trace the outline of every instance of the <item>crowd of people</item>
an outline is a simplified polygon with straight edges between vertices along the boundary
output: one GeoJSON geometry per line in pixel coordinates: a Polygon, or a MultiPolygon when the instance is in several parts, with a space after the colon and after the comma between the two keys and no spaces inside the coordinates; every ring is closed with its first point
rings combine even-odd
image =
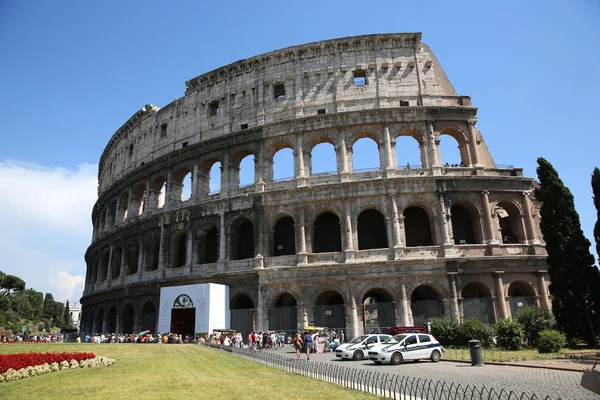
{"type": "Polygon", "coordinates": [[[17,334],[10,338],[5,335],[0,336],[0,343],[11,343],[36,342],[57,343],[64,342],[64,334],[43,334],[35,335],[17,334]]]}

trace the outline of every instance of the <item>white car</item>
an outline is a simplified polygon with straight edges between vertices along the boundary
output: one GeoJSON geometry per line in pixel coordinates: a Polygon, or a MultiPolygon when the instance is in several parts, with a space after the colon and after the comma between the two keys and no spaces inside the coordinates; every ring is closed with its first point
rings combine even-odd
{"type": "Polygon", "coordinates": [[[345,344],[339,346],[336,350],[336,356],[346,360],[353,359],[351,360],[359,361],[366,357],[368,349],[383,342],[392,336],[385,334],[372,334],[370,335],[366,335],[360,336],[345,344]]]}
{"type": "Polygon", "coordinates": [[[369,349],[368,354],[369,359],[373,361],[377,364],[386,363],[390,363],[396,365],[408,360],[430,359],[433,362],[439,362],[443,348],[434,336],[427,334],[413,334],[407,333],[393,336],[386,341],[369,349]]]}

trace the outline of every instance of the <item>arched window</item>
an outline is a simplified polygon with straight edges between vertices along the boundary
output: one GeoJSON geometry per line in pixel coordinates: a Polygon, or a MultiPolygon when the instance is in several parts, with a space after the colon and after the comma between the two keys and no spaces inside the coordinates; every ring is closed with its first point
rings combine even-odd
{"type": "Polygon", "coordinates": [[[429,246],[433,245],[433,242],[428,214],[425,210],[419,207],[409,207],[403,211],[406,242],[406,247],[425,246],[429,246]]]}
{"type": "Polygon", "coordinates": [[[244,157],[241,161],[239,165],[239,188],[254,184],[255,180],[255,159],[253,153],[244,157]]]}
{"type": "Polygon", "coordinates": [[[294,179],[294,156],[292,148],[283,148],[275,153],[273,160],[273,180],[277,181],[290,179],[294,179]]]}
{"type": "Polygon", "coordinates": [[[498,219],[501,235],[501,243],[505,244],[518,243],[525,243],[525,234],[519,209],[512,203],[507,201],[500,201],[495,209],[495,213],[498,219]]]}
{"type": "Polygon", "coordinates": [[[151,301],[147,301],[142,307],[141,312],[141,331],[148,330],[154,332],[156,328],[156,310],[155,305],[151,301]]]}
{"type": "Polygon", "coordinates": [[[283,293],[276,299],[272,307],[269,308],[269,330],[294,332],[297,328],[297,311],[296,307],[297,303],[295,298],[290,293],[283,293]]]}
{"type": "Polygon", "coordinates": [[[523,281],[516,281],[510,284],[508,289],[509,303],[512,317],[514,318],[519,309],[530,306],[536,306],[536,295],[535,291],[529,282],[523,281]]]}
{"type": "Polygon", "coordinates": [[[182,267],[186,264],[187,242],[187,234],[183,231],[178,230],[173,233],[171,237],[171,244],[170,248],[171,252],[171,268],[177,268],[182,267]]]}
{"type": "Polygon", "coordinates": [[[352,147],[352,168],[353,172],[376,170],[380,169],[380,159],[378,145],[373,139],[365,137],[357,140],[352,147]]]}
{"type": "Polygon", "coordinates": [[[338,216],[330,212],[325,212],[317,217],[314,224],[314,245],[313,252],[317,253],[330,252],[337,252],[341,251],[341,230],[338,216]]]}
{"type": "Polygon", "coordinates": [[[109,308],[109,309],[107,317],[107,329],[108,333],[116,333],[117,314],[117,310],[115,306],[114,305],[109,308]]]}
{"type": "Polygon", "coordinates": [[[323,142],[325,143],[320,143],[313,147],[311,154],[310,167],[311,165],[311,175],[324,173],[337,174],[337,164],[335,148],[331,143],[323,142]]]}
{"type": "Polygon", "coordinates": [[[419,146],[419,142],[411,136],[397,136],[395,146],[398,169],[413,168],[421,168],[423,164],[421,154],[421,150],[419,146]]]}
{"type": "Polygon", "coordinates": [[[217,262],[218,257],[219,243],[218,230],[214,225],[210,225],[205,227],[198,232],[198,244],[197,248],[198,254],[198,263],[200,264],[213,263],[217,262]]]}
{"type": "Polygon", "coordinates": [[[453,205],[451,208],[451,219],[454,239],[454,243],[458,245],[475,243],[474,224],[469,210],[462,206],[458,205],[453,205]]]}
{"type": "Polygon", "coordinates": [[[182,201],[186,201],[190,199],[192,194],[192,173],[188,172],[184,177],[182,181],[181,199],[182,201]]]}
{"type": "Polygon", "coordinates": [[[275,225],[274,230],[274,249],[273,256],[292,255],[296,253],[295,246],[295,239],[294,220],[290,216],[286,216],[279,219],[275,225]]]}
{"type": "Polygon", "coordinates": [[[211,166],[209,173],[209,194],[215,194],[221,192],[221,162],[217,161],[211,166]]]}
{"type": "Polygon", "coordinates": [[[121,272],[121,270],[122,248],[118,247],[114,248],[112,264],[113,262],[112,268],[112,272],[111,279],[116,279],[120,276],[121,272]]]}
{"type": "Polygon", "coordinates": [[[440,134],[439,137],[440,142],[439,146],[440,154],[440,160],[443,166],[448,167],[463,167],[469,165],[463,161],[457,140],[449,134],[440,134]]]}
{"type": "Polygon", "coordinates": [[[136,242],[135,244],[130,244],[127,249],[127,275],[132,275],[138,272],[138,268],[139,250],[139,246],[136,242]]]}
{"type": "Polygon", "coordinates": [[[247,219],[243,219],[234,226],[233,233],[231,240],[231,260],[239,260],[251,258],[255,257],[254,238],[254,230],[252,222],[247,219]]]}
{"type": "Polygon", "coordinates": [[[357,228],[358,236],[358,242],[359,250],[386,248],[388,247],[387,233],[384,216],[378,211],[373,209],[369,209],[364,211],[359,215],[357,220],[358,224],[357,228]]]}

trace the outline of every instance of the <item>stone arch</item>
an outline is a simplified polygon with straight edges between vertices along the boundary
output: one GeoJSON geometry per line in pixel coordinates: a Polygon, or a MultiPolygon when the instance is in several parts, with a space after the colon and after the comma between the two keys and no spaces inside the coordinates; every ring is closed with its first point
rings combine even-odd
{"type": "Polygon", "coordinates": [[[325,289],[315,298],[314,315],[314,324],[317,326],[335,328],[338,330],[346,328],[345,323],[345,300],[343,296],[339,291],[330,289],[325,289]]]}
{"type": "Polygon", "coordinates": [[[403,211],[404,223],[404,227],[407,247],[430,246],[434,244],[431,226],[430,217],[426,210],[422,207],[417,205],[407,207],[403,211]]]}
{"type": "Polygon", "coordinates": [[[169,268],[177,268],[182,267],[186,265],[187,249],[187,234],[184,230],[177,229],[171,234],[169,247],[170,251],[170,261],[169,268]]]}
{"type": "Polygon", "coordinates": [[[288,292],[283,292],[273,299],[272,305],[269,309],[269,330],[284,331],[288,334],[292,334],[298,329],[297,312],[297,301],[295,297],[288,292]]]}
{"type": "Polygon", "coordinates": [[[275,224],[273,232],[273,256],[292,255],[296,254],[295,243],[296,242],[294,220],[291,216],[281,216],[275,224]]]}
{"type": "Polygon", "coordinates": [[[439,132],[438,138],[440,141],[440,147],[439,152],[442,165],[446,165],[465,166],[470,166],[470,156],[468,148],[469,142],[466,134],[457,128],[446,128],[439,132]],[[454,151],[451,150],[451,143],[444,144],[442,152],[442,145],[441,147],[442,136],[452,138],[454,143],[456,143],[458,150],[454,151]]]}
{"type": "Polygon", "coordinates": [[[253,223],[247,218],[241,217],[232,224],[232,232],[230,240],[231,246],[231,260],[239,260],[253,258],[255,255],[255,239],[253,223]]]}
{"type": "Polygon", "coordinates": [[[141,215],[144,211],[150,207],[149,203],[148,195],[149,195],[146,191],[146,186],[143,182],[138,184],[134,185],[132,192],[132,205],[131,216],[137,216],[141,215]]]}
{"type": "Polygon", "coordinates": [[[294,173],[295,153],[294,147],[289,142],[278,142],[270,147],[267,159],[268,163],[268,175],[267,180],[272,181],[277,181],[293,179],[295,175],[294,173]]]}
{"type": "Polygon", "coordinates": [[[329,173],[334,174],[338,174],[337,151],[337,147],[334,140],[326,136],[320,136],[313,140],[306,166],[307,171],[310,171],[310,175],[323,174],[329,173]],[[313,158],[318,158],[320,162],[324,163],[323,165],[316,169],[313,164],[313,158]]]}
{"type": "Polygon", "coordinates": [[[483,243],[482,231],[480,226],[481,222],[478,217],[479,213],[474,211],[478,209],[471,203],[460,202],[452,205],[450,211],[454,244],[459,245],[481,243],[483,243]]]}
{"type": "Polygon", "coordinates": [[[126,275],[132,275],[137,273],[139,268],[139,259],[140,247],[138,241],[130,241],[127,246],[127,250],[126,259],[127,264],[126,275]]]}
{"type": "Polygon", "coordinates": [[[381,147],[379,142],[377,136],[369,132],[362,132],[356,135],[349,152],[348,153],[348,163],[351,167],[353,172],[360,172],[370,170],[380,170],[382,165],[381,152],[381,147]],[[377,165],[369,164],[373,159],[378,160],[377,165]]]}
{"type": "Polygon", "coordinates": [[[375,249],[388,248],[387,228],[384,216],[381,212],[373,208],[369,208],[361,212],[357,218],[357,226],[358,246],[359,250],[375,249]]]}
{"type": "Polygon", "coordinates": [[[245,342],[248,335],[253,329],[253,309],[255,308],[255,304],[251,298],[246,293],[238,293],[232,297],[230,301],[231,323],[231,328],[241,333],[245,342]]]}
{"type": "Polygon", "coordinates": [[[107,332],[110,333],[116,333],[117,331],[117,309],[114,305],[109,308],[107,316],[107,332]]]}
{"type": "Polygon", "coordinates": [[[235,169],[237,173],[231,174],[232,182],[231,181],[233,187],[239,187],[239,188],[251,185],[256,181],[256,164],[257,160],[254,152],[248,150],[244,150],[237,153],[232,160],[232,165],[235,169]]]}
{"type": "Polygon", "coordinates": [[[534,306],[538,305],[537,292],[535,286],[526,280],[516,279],[510,283],[507,289],[507,295],[509,299],[509,303],[512,317],[514,318],[518,310],[521,308],[529,306],[534,306]]]}
{"type": "Polygon", "coordinates": [[[383,328],[388,328],[396,325],[395,320],[395,315],[393,297],[386,289],[380,288],[372,288],[363,295],[361,303],[362,303],[364,327],[364,331],[369,333],[372,329],[383,328]]]}
{"type": "Polygon", "coordinates": [[[197,233],[197,244],[196,248],[198,260],[198,264],[214,263],[217,262],[219,254],[219,233],[217,227],[213,224],[208,224],[201,226],[197,233]]]}
{"type": "Polygon", "coordinates": [[[444,315],[444,310],[441,292],[434,286],[428,283],[424,283],[416,287],[411,294],[411,308],[413,319],[413,324],[416,326],[420,326],[427,322],[431,321],[432,318],[439,317],[444,315]]]}
{"type": "Polygon", "coordinates": [[[121,327],[121,333],[126,334],[133,334],[134,329],[135,315],[134,308],[131,303],[126,303],[122,309],[121,320],[122,320],[121,327]]]}
{"type": "Polygon", "coordinates": [[[107,249],[103,254],[102,259],[100,266],[100,276],[99,281],[102,282],[106,280],[107,280],[108,268],[109,270],[110,253],[107,249]]]}
{"type": "Polygon", "coordinates": [[[197,178],[198,182],[197,186],[198,194],[205,196],[211,194],[219,193],[221,189],[222,164],[220,159],[215,157],[210,157],[201,162],[197,178]]]}
{"type": "Polygon", "coordinates": [[[141,331],[149,330],[154,333],[156,328],[156,316],[157,316],[155,303],[149,300],[143,304],[140,311],[141,331]]]}
{"type": "Polygon", "coordinates": [[[145,235],[144,258],[144,271],[154,271],[158,269],[160,248],[160,243],[159,234],[156,230],[150,233],[145,235]]]}
{"type": "Polygon", "coordinates": [[[193,165],[185,163],[175,170],[175,171],[172,175],[172,198],[181,201],[186,201],[190,199],[192,195],[192,177],[193,165]]]}
{"type": "Polygon", "coordinates": [[[121,275],[122,259],[123,250],[122,247],[115,246],[113,253],[112,266],[111,271],[112,271],[110,279],[116,279],[121,275]]]}
{"type": "Polygon", "coordinates": [[[97,312],[94,320],[93,329],[94,333],[102,333],[103,329],[104,315],[104,308],[100,307],[97,312]]]}
{"type": "Polygon", "coordinates": [[[495,315],[492,292],[485,284],[473,280],[465,285],[462,290],[462,301],[463,319],[476,318],[484,323],[495,323],[495,315]]]}
{"type": "Polygon", "coordinates": [[[313,253],[332,252],[337,252],[342,251],[341,232],[341,228],[339,218],[337,215],[331,212],[323,212],[317,216],[314,223],[313,244],[313,253]]]}
{"type": "Polygon", "coordinates": [[[525,229],[523,223],[521,208],[514,202],[507,200],[502,200],[495,203],[494,212],[497,217],[501,243],[505,244],[518,243],[525,243],[526,241],[525,229]]]}
{"type": "Polygon", "coordinates": [[[403,129],[399,131],[391,138],[396,155],[396,161],[399,169],[404,169],[408,167],[413,168],[427,167],[427,162],[426,147],[424,144],[423,134],[415,129],[403,129]],[[416,142],[416,150],[415,147],[415,143],[408,138],[413,138],[416,142]]]}

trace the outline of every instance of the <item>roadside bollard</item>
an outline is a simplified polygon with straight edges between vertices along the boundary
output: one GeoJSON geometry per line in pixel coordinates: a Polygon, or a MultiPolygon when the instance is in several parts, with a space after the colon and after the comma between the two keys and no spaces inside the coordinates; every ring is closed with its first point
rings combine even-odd
{"type": "Polygon", "coordinates": [[[481,349],[481,345],[479,340],[470,340],[468,343],[470,352],[471,362],[472,366],[480,366],[484,365],[482,353],[481,349]]]}

